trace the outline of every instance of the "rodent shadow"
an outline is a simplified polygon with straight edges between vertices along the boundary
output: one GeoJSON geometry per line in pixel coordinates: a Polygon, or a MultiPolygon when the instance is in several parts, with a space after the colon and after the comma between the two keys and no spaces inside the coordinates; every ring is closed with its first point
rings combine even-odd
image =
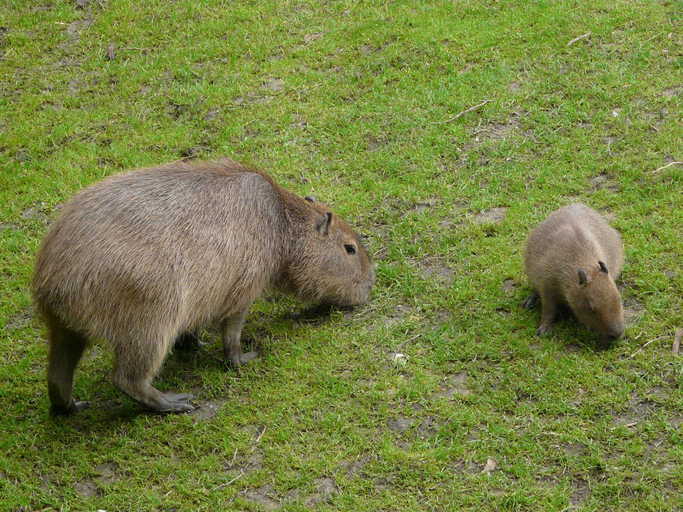
{"type": "MultiPolygon", "coordinates": [[[[578,348],[583,351],[592,352],[601,352],[614,348],[615,342],[607,344],[602,342],[595,334],[579,324],[570,307],[565,304],[559,304],[555,321],[558,329],[556,332],[542,336],[556,339],[562,343],[562,347],[567,351],[574,351],[578,348]]],[[[540,301],[534,302],[527,298],[519,306],[534,316],[537,309],[540,313],[540,301]]]]}

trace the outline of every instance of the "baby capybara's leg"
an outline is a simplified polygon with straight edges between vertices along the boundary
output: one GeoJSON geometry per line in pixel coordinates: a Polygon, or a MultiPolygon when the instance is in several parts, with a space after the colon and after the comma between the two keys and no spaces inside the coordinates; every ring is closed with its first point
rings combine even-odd
{"type": "Polygon", "coordinates": [[[557,299],[554,294],[545,292],[540,293],[542,311],[541,316],[541,323],[536,332],[537,336],[542,336],[550,331],[557,316],[558,308],[559,304],[557,299]]]}
{"type": "Polygon", "coordinates": [[[75,401],[72,396],[73,380],[74,372],[87,344],[87,338],[79,333],[67,328],[56,319],[52,318],[47,321],[49,332],[48,391],[51,404],[51,413],[56,414],[69,414],[87,408],[90,403],[83,401],[75,401]]]}
{"type": "Polygon", "coordinates": [[[164,341],[158,340],[150,340],[142,341],[138,340],[134,342],[115,345],[116,364],[113,375],[113,383],[125,393],[132,398],[153,411],[165,413],[176,413],[193,411],[195,408],[190,402],[194,395],[188,394],[163,393],[152,386],[151,382],[158,372],[165,358],[171,340],[164,341]]]}
{"type": "Polygon", "coordinates": [[[243,311],[233,316],[224,319],[222,324],[223,334],[224,356],[235,368],[239,368],[240,365],[248,362],[258,357],[258,353],[254,351],[246,353],[242,353],[241,344],[241,333],[248,310],[248,308],[243,311]]]}

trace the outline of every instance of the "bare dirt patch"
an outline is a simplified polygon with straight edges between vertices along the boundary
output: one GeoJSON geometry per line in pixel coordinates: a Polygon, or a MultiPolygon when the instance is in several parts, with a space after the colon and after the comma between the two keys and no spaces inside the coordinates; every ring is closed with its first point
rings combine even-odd
{"type": "Polygon", "coordinates": [[[368,463],[371,459],[370,455],[366,455],[359,458],[343,462],[340,467],[345,473],[347,477],[351,478],[360,475],[362,470],[368,463]]]}
{"type": "Polygon", "coordinates": [[[416,311],[410,306],[402,304],[398,304],[392,311],[385,316],[384,321],[384,326],[389,327],[398,324],[411,315],[416,311]]]}
{"type": "Polygon", "coordinates": [[[217,400],[211,401],[207,400],[205,401],[195,401],[200,406],[189,414],[199,421],[205,421],[211,419],[215,417],[222,405],[226,404],[226,400],[217,400]]]}
{"type": "Polygon", "coordinates": [[[576,457],[584,456],[587,452],[586,446],[580,443],[565,443],[562,448],[566,455],[576,457]]]}
{"type": "Polygon", "coordinates": [[[119,473],[119,468],[117,464],[112,462],[101,464],[95,467],[95,472],[98,476],[93,479],[100,486],[104,486],[112,484],[121,479],[121,475],[119,473]]]}
{"type": "Polygon", "coordinates": [[[417,429],[417,436],[421,439],[426,439],[434,436],[438,431],[440,426],[436,417],[429,416],[424,419],[417,429]]]}
{"type": "Polygon", "coordinates": [[[474,222],[477,224],[498,224],[502,222],[505,218],[507,213],[508,207],[495,207],[495,208],[484,210],[480,212],[474,216],[474,222]]]}
{"type": "Polygon", "coordinates": [[[593,191],[602,190],[607,190],[611,192],[618,192],[620,189],[618,183],[606,173],[603,172],[598,175],[594,177],[590,180],[591,187],[593,191]]]}
{"type": "Polygon", "coordinates": [[[305,506],[310,507],[328,501],[334,494],[338,494],[339,490],[334,479],[328,477],[318,478],[315,482],[316,486],[316,491],[305,500],[305,506]]]}
{"type": "Polygon", "coordinates": [[[582,480],[575,480],[572,485],[572,491],[569,500],[573,508],[575,508],[583,503],[590,495],[590,489],[586,481],[582,480]]]}
{"type": "Polygon", "coordinates": [[[442,284],[447,286],[453,283],[455,276],[453,270],[437,259],[433,259],[429,260],[424,260],[418,263],[418,267],[422,278],[428,280],[434,280],[439,282],[442,284]]]}
{"type": "Polygon", "coordinates": [[[642,399],[636,395],[633,395],[629,401],[628,408],[624,411],[618,414],[614,415],[614,421],[619,425],[630,427],[634,427],[647,418],[655,407],[655,403],[647,399],[642,399]]]}
{"type": "Polygon", "coordinates": [[[47,211],[47,206],[45,202],[38,202],[22,211],[20,215],[22,219],[33,220],[38,221],[47,225],[49,218],[47,211]]]}
{"type": "Polygon", "coordinates": [[[272,91],[277,92],[282,91],[285,86],[284,80],[277,78],[272,78],[263,83],[264,87],[272,91]]]}
{"type": "Polygon", "coordinates": [[[34,313],[32,307],[27,307],[11,317],[8,321],[5,327],[6,331],[12,331],[20,329],[28,326],[32,323],[34,313]]]}
{"type": "Polygon", "coordinates": [[[677,86],[673,87],[667,88],[662,91],[662,95],[667,98],[673,98],[679,95],[683,90],[683,86],[677,86]]]}
{"type": "Polygon", "coordinates": [[[280,503],[274,490],[271,485],[265,485],[256,489],[247,490],[244,494],[245,499],[261,506],[265,510],[275,510],[280,507],[280,503]]]}
{"type": "Polygon", "coordinates": [[[440,391],[436,393],[436,397],[451,399],[457,396],[470,396],[473,392],[467,387],[468,373],[463,371],[447,376],[440,387],[440,391]]]}
{"type": "Polygon", "coordinates": [[[366,138],[367,144],[367,150],[371,152],[377,151],[383,147],[387,143],[384,139],[371,135],[366,138]]]}
{"type": "Polygon", "coordinates": [[[408,430],[412,425],[414,421],[412,418],[403,417],[399,416],[400,417],[388,420],[387,425],[389,429],[397,433],[402,433],[408,430]]]}
{"type": "Polygon", "coordinates": [[[645,310],[644,306],[641,302],[636,299],[632,297],[629,297],[624,300],[623,308],[624,306],[624,320],[627,327],[628,327],[634,324],[640,319],[643,314],[645,310]]]}
{"type": "Polygon", "coordinates": [[[93,497],[101,495],[101,491],[100,490],[94,481],[89,479],[78,482],[74,485],[74,490],[80,495],[84,497],[93,497]]]}
{"type": "Polygon", "coordinates": [[[515,280],[511,278],[507,278],[503,281],[502,285],[502,289],[506,295],[513,295],[518,287],[519,287],[519,284],[515,282],[515,280]]]}

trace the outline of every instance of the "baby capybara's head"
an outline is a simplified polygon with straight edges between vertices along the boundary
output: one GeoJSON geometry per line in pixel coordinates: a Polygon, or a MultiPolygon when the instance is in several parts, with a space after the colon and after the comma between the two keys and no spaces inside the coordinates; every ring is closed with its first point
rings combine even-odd
{"type": "Polygon", "coordinates": [[[624,332],[624,315],[621,297],[614,281],[609,274],[609,270],[604,262],[598,261],[594,268],[586,269],[579,269],[577,273],[578,285],[577,293],[572,298],[571,307],[575,315],[583,324],[601,334],[603,342],[610,342],[621,337],[624,332]]]}
{"type": "Polygon", "coordinates": [[[303,299],[315,302],[343,306],[353,306],[365,304],[369,300],[370,292],[375,280],[375,270],[370,256],[357,235],[347,223],[312,198],[307,197],[307,213],[295,244],[289,271],[289,278],[297,294],[303,299]]]}

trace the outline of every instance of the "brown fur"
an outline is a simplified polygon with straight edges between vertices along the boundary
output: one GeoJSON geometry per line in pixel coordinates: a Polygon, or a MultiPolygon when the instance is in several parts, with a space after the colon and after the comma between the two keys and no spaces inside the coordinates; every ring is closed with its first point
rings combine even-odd
{"type": "Polygon", "coordinates": [[[254,354],[242,354],[240,346],[241,328],[250,305],[270,287],[293,293],[305,300],[342,305],[357,305],[367,302],[375,273],[369,255],[352,229],[320,203],[303,199],[277,185],[268,175],[229,160],[209,163],[177,163],[112,176],[83,190],[66,205],[48,233],[37,256],[33,287],[35,301],[48,324],[50,347],[47,383],[54,412],[71,412],[85,405],[71,398],[72,375],[89,338],[103,338],[109,341],[117,358],[112,380],[119,388],[148,407],[163,412],[190,411],[189,395],[163,394],[150,385],[177,336],[200,326],[221,321],[226,356],[236,366],[253,358],[254,354]]]}
{"type": "Polygon", "coordinates": [[[622,269],[624,261],[623,245],[619,233],[597,212],[582,204],[573,204],[554,211],[529,236],[525,258],[526,272],[536,293],[526,301],[529,306],[540,296],[542,308],[542,320],[537,332],[540,336],[549,331],[555,319],[559,304],[568,304],[578,321],[600,333],[605,340],[621,337],[624,331],[624,321],[621,297],[615,283],[622,269]]]}

